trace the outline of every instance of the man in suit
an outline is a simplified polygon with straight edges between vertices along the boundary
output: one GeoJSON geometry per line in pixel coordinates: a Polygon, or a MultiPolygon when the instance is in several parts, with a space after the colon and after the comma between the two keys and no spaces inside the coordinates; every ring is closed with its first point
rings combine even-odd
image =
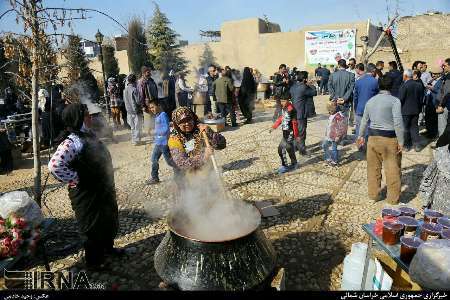
{"type": "Polygon", "coordinates": [[[338,110],[344,113],[348,119],[349,115],[349,110],[353,92],[355,83],[355,76],[353,73],[346,71],[346,63],[345,59],[338,60],[338,70],[330,75],[330,78],[328,84],[328,88],[330,95],[330,101],[336,102],[338,106],[338,110]]]}
{"type": "Polygon", "coordinates": [[[421,148],[419,142],[420,141],[419,134],[418,120],[422,105],[424,93],[424,87],[422,82],[413,81],[413,71],[409,69],[404,71],[403,77],[404,81],[399,90],[399,96],[402,106],[402,113],[405,131],[405,151],[409,151],[413,145],[416,152],[420,152],[421,148]]]}
{"type": "MultiPolygon", "coordinates": [[[[375,77],[375,65],[369,63],[367,67],[366,73],[359,78],[355,83],[354,96],[354,100],[353,100],[355,112],[356,130],[356,136],[360,135],[359,134],[359,130],[362,118],[364,114],[365,107],[368,101],[374,96],[378,94],[379,90],[378,85],[378,81],[375,77]]],[[[359,67],[364,71],[364,65],[361,64],[359,67]]],[[[368,134],[367,132],[366,137],[367,141],[368,134]]]]}
{"type": "Polygon", "coordinates": [[[302,72],[297,72],[296,81],[291,85],[290,90],[291,99],[292,103],[296,110],[297,114],[298,135],[297,141],[297,145],[300,155],[308,155],[305,144],[306,138],[307,123],[308,113],[308,108],[307,103],[310,98],[317,95],[317,92],[314,86],[308,84],[308,72],[304,71],[300,71],[302,72]]]}
{"type": "Polygon", "coordinates": [[[331,73],[329,69],[328,69],[326,65],[325,65],[319,69],[319,76],[321,77],[319,89],[319,93],[322,95],[324,95],[328,93],[328,86],[329,78],[331,73]]]}

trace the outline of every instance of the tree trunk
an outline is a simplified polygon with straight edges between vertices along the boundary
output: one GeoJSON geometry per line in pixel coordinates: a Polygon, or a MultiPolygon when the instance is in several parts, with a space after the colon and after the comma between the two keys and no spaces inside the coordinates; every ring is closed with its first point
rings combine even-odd
{"type": "Polygon", "coordinates": [[[33,43],[32,52],[32,87],[31,91],[32,101],[32,129],[33,151],[33,160],[34,170],[33,174],[34,178],[34,199],[40,207],[41,205],[41,173],[40,150],[39,118],[38,105],[38,57],[37,49],[40,45],[38,36],[39,26],[37,19],[36,3],[32,0],[30,3],[30,14],[33,43]]]}
{"type": "Polygon", "coordinates": [[[40,144],[39,123],[38,100],[37,96],[38,92],[37,68],[35,63],[33,63],[32,70],[32,118],[32,131],[33,147],[34,177],[34,200],[41,206],[41,173],[40,150],[40,144]]]}

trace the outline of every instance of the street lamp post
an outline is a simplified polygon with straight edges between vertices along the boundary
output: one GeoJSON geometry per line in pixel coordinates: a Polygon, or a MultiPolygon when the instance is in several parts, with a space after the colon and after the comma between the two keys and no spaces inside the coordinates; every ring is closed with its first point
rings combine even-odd
{"type": "Polygon", "coordinates": [[[108,120],[110,120],[110,111],[109,102],[107,94],[107,84],[105,76],[104,68],[103,55],[102,50],[103,34],[98,30],[95,36],[97,42],[99,46],[99,59],[101,63],[102,73],[103,82],[104,86],[104,97],[106,104],[106,109],[108,117],[108,120]]]}

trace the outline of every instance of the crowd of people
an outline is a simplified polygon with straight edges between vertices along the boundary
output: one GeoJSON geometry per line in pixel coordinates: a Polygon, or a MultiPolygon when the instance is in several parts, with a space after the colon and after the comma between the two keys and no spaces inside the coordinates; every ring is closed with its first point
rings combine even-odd
{"type": "MultiPolygon", "coordinates": [[[[308,72],[289,68],[283,63],[272,78],[272,94],[276,104],[271,131],[281,127],[282,136],[278,148],[281,165],[278,172],[282,174],[299,168],[298,156],[309,156],[306,145],[308,120],[316,115],[313,97],[319,94],[328,95],[327,104],[328,117],[322,144],[325,162],[334,167],[340,167],[339,146],[348,143],[355,143],[360,153],[365,153],[367,162],[368,197],[377,202],[384,198],[381,188],[382,169],[384,168],[387,188],[386,202],[398,205],[401,194],[401,170],[402,152],[412,150],[420,152],[423,147],[419,132],[420,125],[426,128],[426,136],[432,141],[437,140],[433,146],[436,150],[434,160],[425,172],[420,187],[420,193],[425,207],[438,208],[444,213],[449,213],[450,151],[450,123],[448,117],[450,106],[450,57],[436,69],[428,71],[426,62],[416,61],[410,69],[400,71],[395,61],[389,62],[386,73],[382,61],[365,65],[351,58],[348,62],[342,58],[332,70],[319,65],[311,77],[308,72]],[[352,137],[347,130],[354,125],[352,137]]],[[[247,124],[252,122],[258,79],[256,70],[246,67],[243,72],[227,67],[222,68],[210,65],[204,75],[202,70],[193,89],[188,86],[184,74],[171,72],[157,77],[151,67],[143,66],[139,80],[136,74],[130,74],[123,79],[109,79],[107,88],[114,127],[128,126],[131,131],[131,143],[139,146],[143,135],[144,113],[151,117],[151,136],[154,144],[151,156],[151,169],[147,184],[159,184],[159,162],[161,155],[173,170],[175,181],[180,189],[185,183],[184,176],[200,169],[207,163],[214,150],[226,148],[226,139],[220,133],[214,132],[206,125],[200,122],[193,93],[200,92],[204,98],[203,119],[224,118],[232,128],[237,126],[237,111],[241,113],[247,124]]],[[[93,131],[95,120],[89,106],[78,103],[67,105],[57,100],[55,107],[49,107],[47,95],[42,91],[41,124],[44,143],[52,144],[52,137],[58,137],[59,146],[47,165],[55,178],[68,184],[70,198],[83,235],[87,264],[94,268],[102,268],[106,254],[121,255],[121,251],[112,247],[118,226],[118,213],[111,156],[108,150],[93,131]],[[47,128],[48,114],[54,114],[59,133],[47,128]]],[[[4,147],[0,149],[2,165],[7,157],[4,147]]],[[[13,107],[9,98],[9,108],[13,107]]]]}
{"type": "MultiPolygon", "coordinates": [[[[431,147],[436,149],[436,160],[442,161],[450,158],[450,152],[444,147],[449,144],[450,124],[448,117],[450,91],[448,81],[450,76],[449,59],[445,60],[438,68],[428,71],[426,62],[416,60],[411,69],[400,71],[396,61],[389,61],[388,71],[384,73],[384,61],[363,65],[352,58],[348,62],[342,59],[337,62],[337,68],[331,71],[319,65],[315,72],[315,80],[309,80],[307,71],[289,70],[285,64],[280,65],[279,72],[274,75],[273,82],[276,105],[272,130],[282,126],[282,135],[278,150],[281,162],[279,173],[284,173],[295,169],[299,166],[295,153],[297,149],[300,155],[308,155],[305,145],[307,125],[307,121],[313,114],[308,103],[313,103],[312,97],[318,94],[329,94],[329,102],[327,106],[329,116],[323,142],[324,160],[332,166],[339,166],[339,154],[338,145],[350,142],[355,142],[359,151],[366,154],[369,198],[379,202],[384,196],[381,192],[382,169],[384,166],[387,186],[386,201],[392,204],[398,204],[400,199],[401,183],[401,164],[402,152],[414,151],[419,152],[425,147],[419,133],[420,126],[424,126],[426,130],[425,135],[430,143],[439,138],[431,147]],[[348,128],[354,125],[354,138],[347,136],[348,128]]],[[[443,196],[448,190],[448,186],[436,183],[450,180],[450,172],[438,163],[432,163],[433,172],[427,169],[430,178],[425,178],[421,186],[426,207],[448,205],[448,197],[443,196]],[[439,171],[442,176],[439,180],[433,176],[439,171]]]]}
{"type": "Polygon", "coordinates": [[[131,141],[133,145],[140,145],[143,134],[144,114],[147,113],[151,122],[150,126],[151,130],[150,134],[153,138],[154,146],[151,158],[152,169],[150,178],[146,180],[148,184],[159,184],[159,161],[162,155],[169,166],[175,166],[173,160],[169,145],[170,123],[174,126],[176,125],[174,112],[179,109],[186,109],[196,115],[196,105],[193,99],[193,92],[202,92],[205,100],[202,104],[204,108],[203,117],[211,119],[223,118],[228,126],[226,121],[229,117],[231,127],[237,127],[237,120],[236,113],[239,108],[245,120],[245,124],[251,123],[257,86],[253,71],[250,67],[245,67],[241,76],[239,71],[229,67],[221,68],[210,64],[207,74],[203,74],[201,69],[196,87],[192,88],[187,85],[184,73],[175,74],[170,70],[169,77],[158,84],[158,79],[153,79],[151,67],[143,66],[140,79],[137,79],[135,74],[129,74],[126,79],[126,86],[123,92],[123,100],[127,115],[127,121],[131,130],[131,141]]]}
{"type": "MultiPolygon", "coordinates": [[[[4,92],[4,96],[0,98],[0,172],[10,174],[14,168],[14,164],[12,152],[14,147],[19,145],[19,150],[26,152],[31,146],[32,140],[31,127],[31,108],[28,102],[24,96],[19,94],[11,87],[7,87],[4,92]]],[[[61,121],[61,115],[64,105],[61,105],[61,85],[53,85],[48,91],[45,89],[40,89],[38,93],[38,103],[39,125],[38,131],[40,136],[41,146],[44,149],[50,147],[52,141],[63,128],[61,121]]]]}

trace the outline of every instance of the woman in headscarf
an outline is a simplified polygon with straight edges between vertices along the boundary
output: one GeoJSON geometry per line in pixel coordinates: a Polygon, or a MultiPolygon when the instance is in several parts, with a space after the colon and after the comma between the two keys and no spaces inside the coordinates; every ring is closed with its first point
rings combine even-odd
{"type": "Polygon", "coordinates": [[[255,98],[256,92],[256,83],[254,78],[249,67],[245,67],[243,72],[243,76],[241,85],[239,93],[238,100],[241,111],[243,115],[246,119],[246,124],[251,123],[252,119],[252,113],[254,105],[255,98]]]}
{"type": "Polygon", "coordinates": [[[450,131],[448,128],[439,139],[436,144],[436,149],[434,152],[434,159],[425,171],[419,190],[419,194],[423,201],[423,207],[439,211],[445,215],[450,215],[450,145],[450,131]]]}
{"type": "Polygon", "coordinates": [[[13,159],[12,152],[13,146],[10,142],[8,138],[7,132],[5,128],[0,127],[0,174],[10,174],[13,170],[13,159]]]}
{"type": "Polygon", "coordinates": [[[117,130],[121,125],[121,119],[120,121],[121,115],[120,108],[119,108],[122,101],[121,99],[120,90],[115,78],[112,77],[108,79],[108,85],[107,89],[110,102],[111,115],[113,120],[114,125],[114,129],[117,130]]]}
{"type": "Polygon", "coordinates": [[[105,255],[120,255],[124,252],[113,248],[114,240],[119,228],[118,213],[112,161],[110,153],[104,144],[88,130],[91,120],[86,106],[75,102],[66,107],[63,112],[62,117],[65,127],[64,138],[54,154],[48,164],[49,170],[56,179],[62,182],[68,183],[68,192],[84,245],[86,265],[88,269],[95,270],[105,269],[105,255]]]}
{"type": "Polygon", "coordinates": [[[206,132],[209,143],[213,149],[220,150],[226,148],[226,140],[221,134],[213,132],[206,124],[200,124],[199,120],[196,114],[186,107],[179,107],[172,114],[173,127],[171,131],[168,143],[172,158],[177,168],[176,177],[180,178],[180,176],[187,172],[192,172],[199,169],[206,164],[213,151],[207,145],[205,141],[203,132],[206,132]]]}

